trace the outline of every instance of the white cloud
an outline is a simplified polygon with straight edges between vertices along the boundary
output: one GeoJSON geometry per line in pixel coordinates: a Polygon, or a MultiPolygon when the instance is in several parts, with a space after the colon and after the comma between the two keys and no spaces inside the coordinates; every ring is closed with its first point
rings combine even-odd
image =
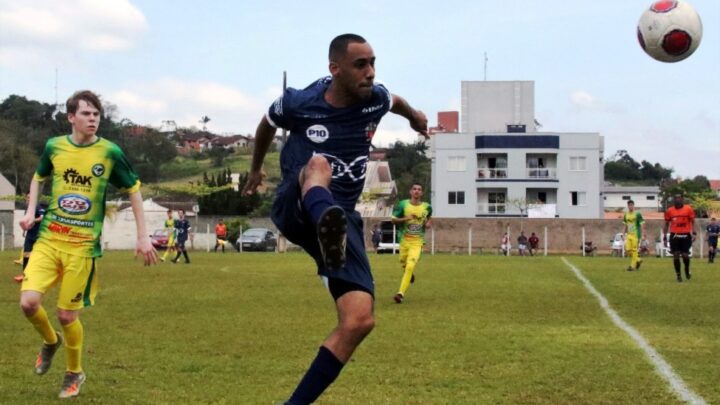
{"type": "Polygon", "coordinates": [[[216,82],[204,81],[192,82],[175,78],[164,78],[151,82],[136,82],[123,89],[113,89],[104,92],[104,99],[118,106],[119,119],[126,117],[139,124],[159,127],[164,120],[174,120],[179,127],[200,127],[199,119],[203,116],[208,116],[211,120],[207,125],[208,130],[219,133],[252,133],[274,97],[272,89],[264,91],[260,97],[252,96],[239,89],[216,82]]]}
{"type": "Polygon", "coordinates": [[[575,109],[581,111],[586,111],[610,113],[617,114],[624,113],[623,108],[611,104],[602,100],[583,90],[576,90],[570,94],[570,101],[575,109]]]}
{"type": "Polygon", "coordinates": [[[2,55],[2,65],[18,69],[43,63],[56,58],[58,53],[71,53],[75,51],[117,51],[131,48],[148,28],[146,19],[142,12],[127,0],[105,0],[101,1],[87,0],[3,0],[0,4],[0,35],[3,39],[0,43],[0,55],[2,55]]]}

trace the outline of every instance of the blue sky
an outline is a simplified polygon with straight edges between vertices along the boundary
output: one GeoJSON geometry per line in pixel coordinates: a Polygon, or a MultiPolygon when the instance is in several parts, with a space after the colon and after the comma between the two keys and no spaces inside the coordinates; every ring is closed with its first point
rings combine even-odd
{"type": "MultiPolygon", "coordinates": [[[[0,0],[0,100],[13,93],[50,103],[55,102],[55,68],[58,72],[58,97],[61,102],[77,89],[92,88],[117,107],[117,117],[159,127],[163,120],[173,120],[182,126],[196,125],[203,114],[211,118],[207,129],[219,133],[252,133],[261,115],[281,90],[283,69],[287,71],[289,86],[302,87],[327,73],[327,47],[333,36],[348,32],[362,34],[373,46],[377,59],[377,78],[427,114],[432,126],[438,111],[459,110],[461,80],[483,80],[483,52],[488,52],[487,80],[535,80],[535,111],[543,131],[598,132],[605,137],[606,156],[625,148],[633,157],[672,166],[679,176],[706,175],[720,180],[720,3],[716,0],[691,0],[703,21],[704,37],[698,50],[687,60],[672,64],[657,62],[645,55],[638,45],[635,32],[638,18],[651,2],[643,0],[573,1],[548,0],[462,1],[268,1],[262,2],[126,0],[0,0]]],[[[402,118],[387,116],[374,139],[383,146],[397,139],[409,141],[415,137],[402,118]]]]}

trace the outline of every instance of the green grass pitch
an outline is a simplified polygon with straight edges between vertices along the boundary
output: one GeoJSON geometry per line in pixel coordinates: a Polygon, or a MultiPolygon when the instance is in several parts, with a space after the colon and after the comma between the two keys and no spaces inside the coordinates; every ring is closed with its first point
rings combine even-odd
{"type": "MultiPolygon", "coordinates": [[[[370,255],[376,282],[376,326],[331,388],[319,399],[319,404],[341,404],[628,403],[680,403],[631,338],[613,324],[594,298],[559,257],[523,257],[424,255],[417,269],[417,280],[400,306],[391,301],[402,276],[396,255],[370,255]]],[[[84,367],[88,377],[78,403],[154,403],[271,404],[288,398],[336,320],[333,302],[315,274],[311,260],[304,254],[225,253],[217,254],[191,252],[192,265],[163,263],[146,269],[127,252],[111,252],[99,261],[100,292],[95,307],[84,310],[81,317],[85,328],[84,367]]],[[[675,281],[671,259],[647,258],[639,272],[625,272],[629,259],[568,257],[606,298],[623,319],[638,330],[694,392],[710,403],[720,403],[720,263],[711,266],[703,260],[693,260],[693,280],[680,284],[675,281]]],[[[10,279],[20,267],[12,264],[16,251],[0,253],[2,276],[0,283],[0,340],[4,347],[0,360],[0,404],[45,404],[56,400],[64,367],[64,352],[61,348],[50,372],[39,378],[31,369],[40,339],[18,309],[19,286],[10,279]]],[[[56,294],[54,289],[44,300],[53,321],[56,294]]]]}

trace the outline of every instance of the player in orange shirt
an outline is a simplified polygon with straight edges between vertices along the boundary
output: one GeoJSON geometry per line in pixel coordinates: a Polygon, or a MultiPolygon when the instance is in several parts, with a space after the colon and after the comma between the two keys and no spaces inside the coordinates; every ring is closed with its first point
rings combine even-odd
{"type": "Polygon", "coordinates": [[[667,239],[668,227],[670,232],[670,250],[673,255],[673,261],[677,279],[678,282],[682,282],[680,260],[682,255],[685,271],[686,280],[691,280],[690,265],[690,259],[689,252],[696,237],[695,224],[695,214],[692,208],[684,203],[683,195],[678,194],[674,196],[674,206],[669,208],[665,213],[665,223],[663,237],[663,242],[667,245],[668,241],[667,239]]]}
{"type": "Polygon", "coordinates": [[[216,240],[216,244],[214,248],[214,252],[217,252],[218,247],[221,247],[224,254],[225,250],[225,245],[227,242],[227,227],[224,223],[223,219],[220,219],[218,224],[215,227],[216,240]]]}

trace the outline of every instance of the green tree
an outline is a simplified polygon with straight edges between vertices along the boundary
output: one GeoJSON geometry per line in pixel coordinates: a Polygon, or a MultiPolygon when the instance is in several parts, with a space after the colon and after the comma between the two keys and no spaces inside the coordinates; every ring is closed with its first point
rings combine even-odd
{"type": "Polygon", "coordinates": [[[413,182],[419,182],[423,187],[424,194],[428,199],[431,194],[431,161],[426,155],[428,146],[422,142],[417,142],[412,144],[408,144],[398,141],[387,151],[387,159],[401,199],[405,197],[413,182]]]}

